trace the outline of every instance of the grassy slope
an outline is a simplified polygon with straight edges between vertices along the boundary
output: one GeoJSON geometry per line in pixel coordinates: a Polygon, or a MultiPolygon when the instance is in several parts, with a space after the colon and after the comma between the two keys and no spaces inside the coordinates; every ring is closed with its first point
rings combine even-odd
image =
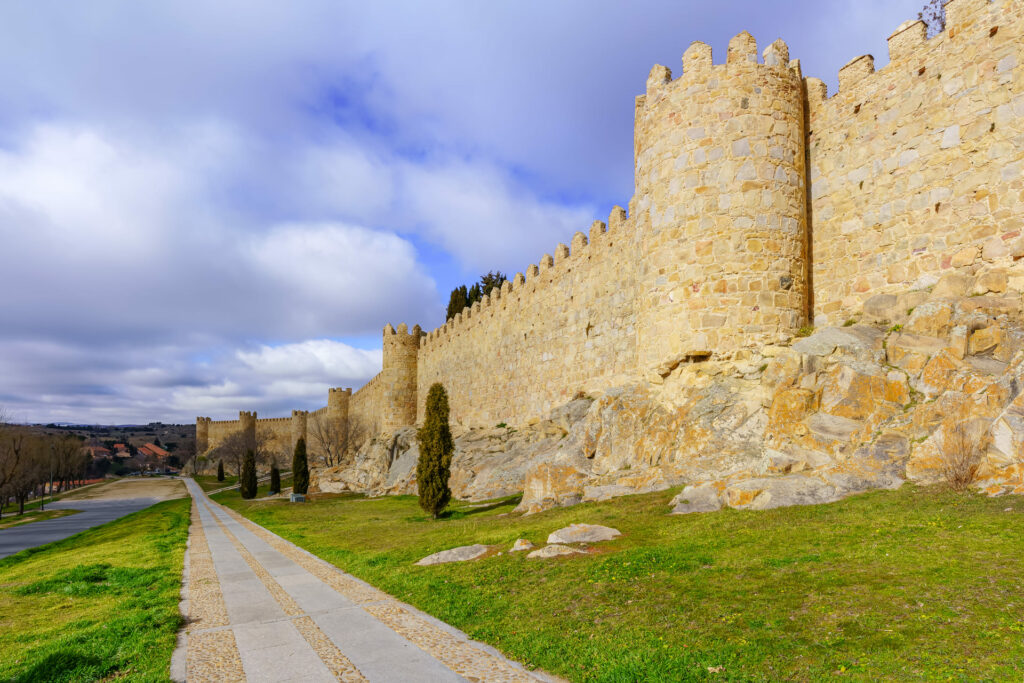
{"type": "Polygon", "coordinates": [[[758,512],[730,511],[682,516],[665,515],[671,491],[555,510],[528,517],[508,516],[514,500],[489,509],[457,505],[451,518],[431,523],[420,511],[413,496],[378,499],[338,498],[300,505],[241,500],[234,491],[216,497],[295,543],[526,663],[575,680],[817,680],[828,678],[923,680],[936,678],[1021,680],[1024,669],[1024,504],[1017,498],[992,499],[906,485],[898,491],[869,493],[832,504],[758,512]],[[520,536],[542,545],[548,533],[571,522],[607,524],[625,532],[621,539],[596,545],[601,551],[588,557],[527,561],[523,553],[490,557],[471,563],[418,567],[412,562],[432,552],[479,541],[506,549],[520,536]]]}
{"type": "Polygon", "coordinates": [[[234,475],[226,475],[224,481],[218,481],[216,475],[198,475],[193,477],[200,486],[203,491],[210,491],[219,489],[236,484],[239,478],[234,475]]]}
{"type": "Polygon", "coordinates": [[[143,681],[165,681],[180,619],[178,604],[183,558],[189,518],[189,499],[168,501],[53,544],[28,550],[0,561],[0,681],[72,681],[107,679],[143,681]]]}

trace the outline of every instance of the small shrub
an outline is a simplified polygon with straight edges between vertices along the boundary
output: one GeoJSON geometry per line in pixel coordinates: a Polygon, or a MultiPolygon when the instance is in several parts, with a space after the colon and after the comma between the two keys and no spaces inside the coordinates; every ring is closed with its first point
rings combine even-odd
{"type": "Polygon", "coordinates": [[[974,481],[982,461],[984,451],[987,446],[987,424],[980,429],[966,421],[958,423],[951,431],[946,432],[941,451],[943,475],[948,485],[954,490],[960,492],[967,490],[974,481]]]}
{"type": "Polygon", "coordinates": [[[293,493],[306,495],[308,490],[309,480],[309,473],[305,440],[301,438],[296,443],[292,465],[293,481],[293,493]]]}
{"type": "Polygon", "coordinates": [[[843,327],[848,327],[852,326],[856,324],[856,320],[853,318],[849,318],[843,323],[843,327]]]}
{"type": "Polygon", "coordinates": [[[801,337],[807,337],[811,335],[814,331],[814,325],[804,325],[799,328],[796,333],[796,336],[801,337]]]}
{"type": "Polygon", "coordinates": [[[501,422],[496,425],[496,428],[507,428],[507,423],[503,422],[501,422]]]}
{"type": "Polygon", "coordinates": [[[281,492],[280,473],[278,467],[273,465],[270,472],[270,483],[269,494],[277,494],[281,492]]]}
{"type": "Polygon", "coordinates": [[[896,332],[900,332],[903,328],[902,324],[894,324],[889,330],[890,333],[896,332]]]}
{"type": "Polygon", "coordinates": [[[243,462],[240,480],[240,492],[243,499],[251,499],[255,497],[257,492],[257,481],[254,450],[248,449],[243,462]]]}
{"type": "Polygon", "coordinates": [[[441,383],[433,383],[427,395],[424,424],[417,432],[420,449],[419,459],[417,465],[417,482],[420,507],[436,520],[452,498],[449,484],[451,459],[454,451],[454,444],[449,425],[449,410],[447,393],[441,383]]]}
{"type": "Polygon", "coordinates": [[[224,481],[225,477],[223,463],[222,461],[219,461],[217,471],[217,481],[222,482],[224,481]]]}

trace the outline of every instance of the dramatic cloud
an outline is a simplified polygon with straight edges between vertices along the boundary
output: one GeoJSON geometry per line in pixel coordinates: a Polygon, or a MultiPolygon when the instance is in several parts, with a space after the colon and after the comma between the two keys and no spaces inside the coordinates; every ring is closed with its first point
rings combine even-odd
{"type": "Polygon", "coordinates": [[[692,40],[708,41],[721,62],[730,36],[749,29],[763,47],[781,35],[807,72],[833,84],[840,65],[868,51],[884,63],[886,35],[919,10],[922,0],[870,0],[854,3],[724,1],[715,5],[667,0],[537,3],[248,1],[151,3],[105,0],[83,3],[39,0],[0,5],[0,405],[20,419],[104,422],[190,420],[197,414],[225,417],[247,408],[271,415],[322,404],[329,385],[359,386],[380,369],[380,330],[386,322],[433,326],[441,322],[448,289],[493,268],[518,272],[632,195],[632,103],[655,61],[678,69],[681,54],[692,40]]]}

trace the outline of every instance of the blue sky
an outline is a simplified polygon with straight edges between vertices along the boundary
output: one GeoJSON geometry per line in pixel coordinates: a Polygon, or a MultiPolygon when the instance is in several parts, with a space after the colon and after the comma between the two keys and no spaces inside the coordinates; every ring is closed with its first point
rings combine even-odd
{"type": "Polygon", "coordinates": [[[36,1],[0,4],[0,409],[16,421],[192,421],[197,414],[226,418],[245,408],[269,417],[324,404],[327,386],[360,386],[380,369],[380,331],[386,323],[440,324],[450,288],[492,269],[518,272],[632,196],[632,105],[655,62],[679,71],[682,53],[694,39],[709,42],[719,63],[731,36],[749,30],[762,48],[781,36],[808,76],[821,77],[834,93],[838,68],[859,54],[874,54],[878,68],[887,62],[886,37],[920,10],[923,0],[655,2],[271,2],[262,0],[158,3],[36,1]]]}

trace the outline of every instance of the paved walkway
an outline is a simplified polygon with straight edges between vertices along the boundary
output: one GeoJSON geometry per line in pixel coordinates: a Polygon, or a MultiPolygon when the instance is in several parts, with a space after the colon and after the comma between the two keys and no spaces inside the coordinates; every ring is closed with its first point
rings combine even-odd
{"type": "Polygon", "coordinates": [[[470,640],[464,634],[349,575],[210,500],[193,480],[185,481],[194,499],[182,607],[189,620],[172,663],[172,679],[191,681],[431,681],[533,681],[550,679],[528,672],[493,649],[470,640]]]}
{"type": "Polygon", "coordinates": [[[78,514],[52,519],[33,522],[0,530],[0,559],[26,549],[58,541],[96,526],[104,524],[148,507],[163,499],[159,498],[130,498],[118,500],[79,500],[57,501],[46,504],[46,509],[68,509],[81,510],[78,514]]]}

